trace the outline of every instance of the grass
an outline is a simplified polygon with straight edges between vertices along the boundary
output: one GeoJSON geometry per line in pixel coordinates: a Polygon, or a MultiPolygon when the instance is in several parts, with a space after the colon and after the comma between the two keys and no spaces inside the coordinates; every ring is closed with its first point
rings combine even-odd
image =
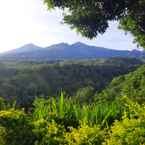
{"type": "Polygon", "coordinates": [[[80,104],[80,103],[75,101],[72,99],[71,98],[67,99],[64,97],[64,93],[61,93],[60,97],[58,98],[54,98],[56,97],[46,99],[42,98],[39,98],[34,101],[34,104],[35,110],[33,113],[33,114],[37,119],[42,118],[49,120],[60,120],[58,121],[65,120],[66,122],[68,121],[72,121],[72,124],[69,125],[73,125],[73,121],[82,122],[90,125],[99,124],[102,126],[106,125],[110,124],[109,125],[113,123],[115,119],[119,119],[122,115],[123,109],[122,105],[121,105],[116,101],[109,103],[111,102],[95,103],[96,102],[89,104],[80,104]]]}

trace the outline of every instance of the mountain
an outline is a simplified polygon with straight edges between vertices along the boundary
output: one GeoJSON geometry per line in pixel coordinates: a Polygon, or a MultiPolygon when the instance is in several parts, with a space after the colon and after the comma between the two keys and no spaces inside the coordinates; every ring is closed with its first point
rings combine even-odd
{"type": "Polygon", "coordinates": [[[25,60],[23,61],[30,60],[35,60],[40,61],[49,60],[53,60],[72,59],[89,59],[100,58],[119,57],[130,57],[145,58],[145,52],[137,50],[127,51],[129,50],[116,50],[100,47],[92,46],[79,42],[78,42],[71,45],[70,45],[66,43],[61,43],[53,45],[50,46],[45,48],[39,47],[33,44],[28,44],[16,49],[3,53],[0,56],[0,60],[25,60]]]}

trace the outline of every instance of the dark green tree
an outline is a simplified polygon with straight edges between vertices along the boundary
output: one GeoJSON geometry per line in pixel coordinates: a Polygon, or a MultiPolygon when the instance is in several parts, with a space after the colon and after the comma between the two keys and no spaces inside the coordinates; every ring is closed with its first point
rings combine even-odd
{"type": "Polygon", "coordinates": [[[88,87],[81,88],[77,91],[76,95],[76,99],[80,101],[80,103],[84,103],[82,102],[87,103],[85,102],[90,103],[91,103],[93,98],[92,97],[94,94],[94,88],[90,86],[86,86],[88,87]]]}
{"type": "Polygon", "coordinates": [[[145,0],[44,0],[48,7],[48,9],[53,9],[56,7],[62,9],[64,12],[64,23],[70,24],[72,28],[74,28],[85,37],[92,38],[96,37],[99,33],[104,33],[108,27],[108,22],[116,20],[120,22],[120,28],[122,28],[126,31],[127,31],[131,32],[134,36],[135,40],[140,46],[145,47],[145,0]]]}

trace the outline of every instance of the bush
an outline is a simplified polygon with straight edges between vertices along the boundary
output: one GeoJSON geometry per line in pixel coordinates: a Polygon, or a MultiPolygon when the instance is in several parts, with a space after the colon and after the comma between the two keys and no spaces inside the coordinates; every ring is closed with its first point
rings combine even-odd
{"type": "Polygon", "coordinates": [[[101,145],[104,140],[105,135],[105,131],[101,130],[100,128],[96,126],[92,127],[90,127],[87,125],[81,125],[78,129],[72,128],[72,131],[71,132],[67,132],[65,135],[65,139],[67,143],[67,145],[101,145]]]}
{"type": "Polygon", "coordinates": [[[145,120],[141,119],[130,119],[126,118],[121,121],[116,121],[114,125],[111,129],[110,138],[106,140],[106,145],[143,145],[145,142],[145,120]]]}
{"type": "Polygon", "coordinates": [[[61,126],[55,123],[54,121],[50,122],[47,121],[43,119],[41,119],[34,122],[34,127],[33,131],[37,137],[37,140],[35,141],[35,145],[63,145],[64,143],[63,135],[65,131],[63,127],[64,126],[61,126]]]}
{"type": "Polygon", "coordinates": [[[0,111],[0,125],[2,126],[0,131],[0,142],[4,142],[0,144],[1,145],[33,145],[34,143],[35,137],[31,130],[32,130],[27,117],[22,111],[15,110],[11,109],[12,110],[0,111]]]}
{"type": "Polygon", "coordinates": [[[27,115],[24,111],[13,109],[9,109],[0,111],[0,145],[143,145],[145,142],[145,105],[134,102],[125,97],[122,98],[111,103],[107,102],[99,103],[95,102],[92,104],[80,104],[70,99],[64,99],[64,97],[61,93],[61,97],[58,99],[53,98],[49,99],[44,99],[40,98],[35,100],[34,105],[34,111],[31,115],[31,112],[27,113],[27,115]]]}
{"type": "Polygon", "coordinates": [[[0,145],[5,145],[7,132],[6,133],[6,128],[2,126],[0,126],[0,145]]]}
{"type": "Polygon", "coordinates": [[[106,141],[105,145],[144,145],[145,141],[145,105],[140,105],[129,100],[127,100],[127,113],[126,111],[121,121],[116,121],[112,127],[111,126],[110,136],[106,141]]]}

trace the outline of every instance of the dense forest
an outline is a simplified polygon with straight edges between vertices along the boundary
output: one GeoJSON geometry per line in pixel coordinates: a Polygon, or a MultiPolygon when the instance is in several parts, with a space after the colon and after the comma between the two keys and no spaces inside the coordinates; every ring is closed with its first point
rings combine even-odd
{"type": "Polygon", "coordinates": [[[145,143],[145,127],[144,129],[145,119],[144,92],[145,72],[144,60],[140,60],[132,58],[112,58],[108,59],[89,60],[71,61],[62,61],[54,63],[45,62],[41,63],[27,62],[6,62],[1,63],[0,76],[1,85],[0,90],[1,95],[0,100],[0,145],[79,145],[125,145],[137,145],[145,143]],[[52,91],[49,95],[50,88],[45,86],[51,86],[52,91]],[[65,81],[68,81],[70,85],[65,85],[65,81]],[[65,88],[68,92],[64,92],[65,88]],[[58,90],[54,88],[56,88],[61,88],[58,90]]]}
{"type": "Polygon", "coordinates": [[[75,96],[81,98],[82,96],[82,100],[89,98],[93,99],[94,94],[96,91],[99,92],[104,89],[106,85],[110,83],[114,77],[121,75],[126,74],[133,71],[138,67],[144,63],[144,60],[142,60],[131,58],[112,58],[108,59],[104,59],[77,61],[70,61],[50,62],[36,63],[38,62],[9,62],[1,63],[0,72],[0,96],[9,99],[14,98],[17,100],[17,104],[21,106],[26,106],[30,105],[35,97],[40,96],[46,97],[49,96],[54,96],[58,95],[61,91],[65,91],[68,96],[75,96]]]}
{"type": "Polygon", "coordinates": [[[108,86],[100,93],[99,93],[95,95],[99,98],[100,96],[100,100],[104,99],[108,99],[106,100],[111,101],[122,96],[127,96],[131,98],[132,100],[139,101],[145,101],[145,69],[145,65],[140,66],[137,70],[126,75],[124,75],[114,78],[108,86]]]}

